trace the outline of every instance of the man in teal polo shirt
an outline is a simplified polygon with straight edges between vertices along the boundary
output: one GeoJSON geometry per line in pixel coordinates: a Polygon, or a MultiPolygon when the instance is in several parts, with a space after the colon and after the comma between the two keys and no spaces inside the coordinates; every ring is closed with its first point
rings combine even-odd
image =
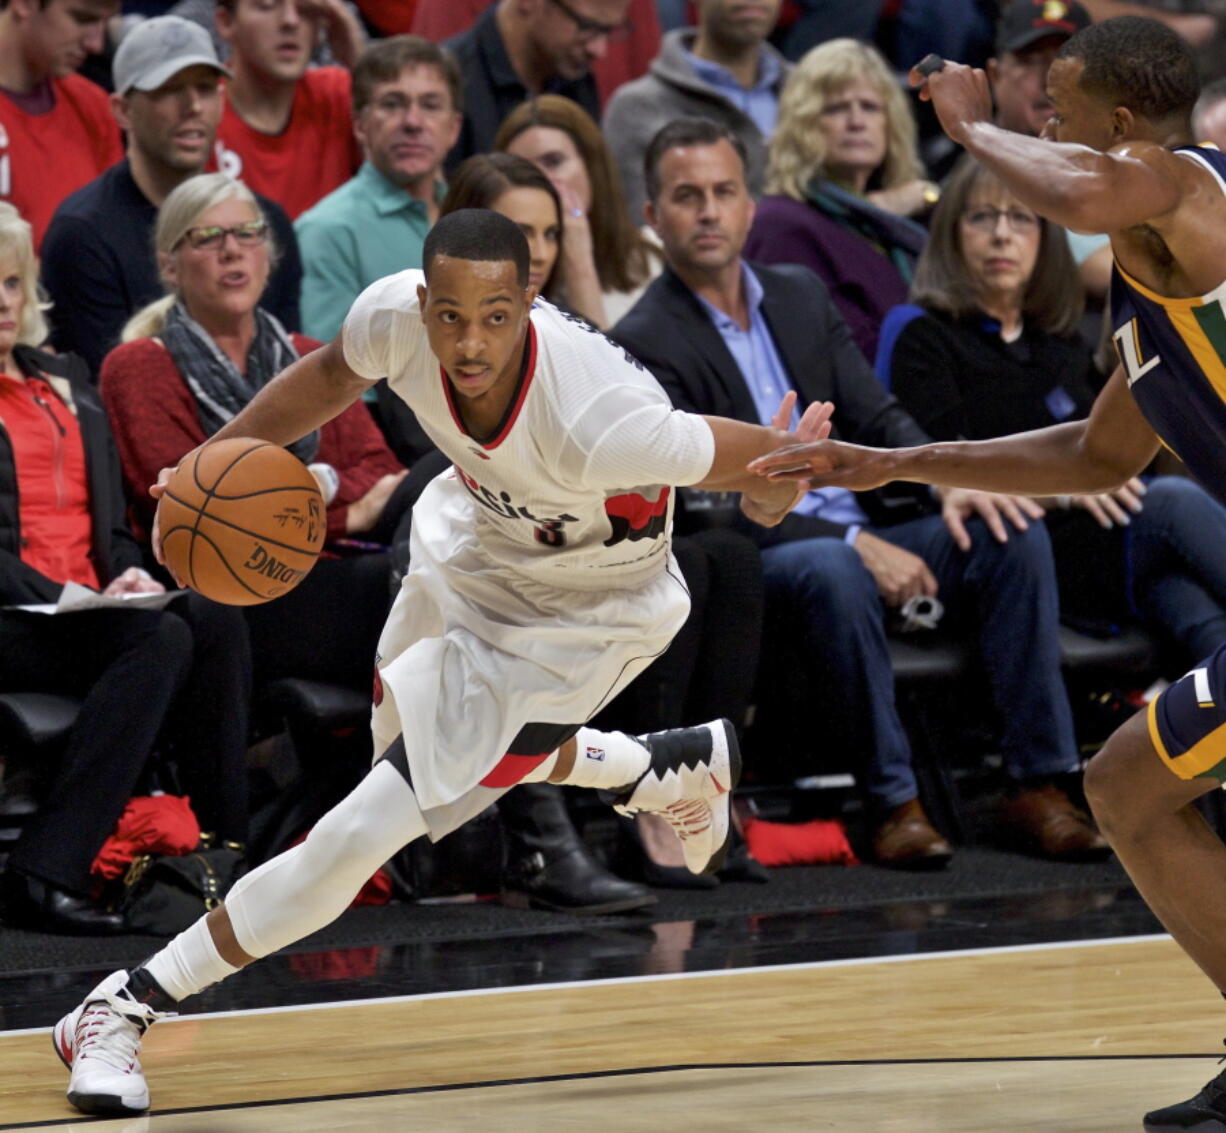
{"type": "Polygon", "coordinates": [[[440,166],[457,137],[462,123],[461,78],[453,58],[441,48],[418,36],[401,35],[379,41],[366,50],[352,71],[354,130],[365,151],[365,161],[354,177],[300,216],[295,225],[304,266],[301,306],[303,332],[324,341],[332,340],[354,299],[373,281],[405,269],[420,267],[424,238],[436,218],[445,187],[440,166]]]}

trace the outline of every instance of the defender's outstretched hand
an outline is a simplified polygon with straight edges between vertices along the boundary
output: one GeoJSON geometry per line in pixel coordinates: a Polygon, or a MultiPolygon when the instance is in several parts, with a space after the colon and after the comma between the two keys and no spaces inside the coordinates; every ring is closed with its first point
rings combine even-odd
{"type": "Polygon", "coordinates": [[[993,111],[990,85],[984,70],[944,60],[930,55],[911,69],[909,79],[912,86],[918,88],[920,100],[931,101],[946,134],[955,142],[962,143],[967,129],[975,123],[992,121],[993,111]]]}
{"type": "Polygon", "coordinates": [[[749,470],[772,481],[796,481],[805,490],[829,486],[839,486],[857,490],[866,490],[878,487],[896,478],[889,466],[893,450],[877,449],[826,439],[819,439],[812,442],[786,446],[751,462],[749,470]]]}
{"type": "MultiPolygon", "coordinates": [[[[776,526],[797,504],[809,489],[802,485],[788,485],[785,481],[776,486],[763,485],[765,491],[743,492],[741,498],[741,510],[748,518],[764,526],[776,526]]],[[[814,402],[808,407],[800,420],[793,436],[798,440],[806,442],[821,441],[829,436],[834,405],[829,402],[814,402]]],[[[773,427],[785,431],[789,426],[797,398],[796,391],[789,391],[784,397],[771,422],[773,427]]]]}

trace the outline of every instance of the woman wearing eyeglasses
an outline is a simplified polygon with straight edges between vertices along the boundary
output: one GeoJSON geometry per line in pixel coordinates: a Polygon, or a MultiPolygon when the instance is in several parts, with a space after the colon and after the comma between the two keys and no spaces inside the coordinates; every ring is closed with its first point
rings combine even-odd
{"type": "MultiPolygon", "coordinates": [[[[250,190],[222,174],[202,174],[178,186],[160,206],[154,245],[167,295],[135,314],[123,330],[122,344],[107,354],[100,372],[100,390],[116,436],[127,490],[139,535],[147,538],[156,505],[147,491],[162,468],[171,467],[225,423],[288,364],[321,344],[300,334],[288,334],[278,320],[259,305],[275,256],[265,221],[250,190]]],[[[412,498],[413,484],[388,447],[364,404],[360,402],[319,430],[289,447],[316,474],[327,505],[328,539],[324,557],[296,590],[278,601],[245,610],[251,632],[257,684],[287,675],[369,688],[372,651],[390,600],[390,556],[364,550],[388,544],[412,498]]]]}
{"type": "MultiPolygon", "coordinates": [[[[932,219],[929,241],[917,265],[912,306],[890,317],[876,366],[900,401],[934,439],[983,439],[1041,428],[1086,416],[1102,378],[1077,330],[1082,310],[1082,291],[1064,231],[1030,211],[982,167],[964,158],[947,182],[932,219]]],[[[1226,623],[1226,511],[1189,479],[1165,476],[1144,483],[1135,479],[1109,495],[1061,497],[1046,501],[1065,621],[1103,630],[1127,617],[1132,607],[1175,640],[1189,662],[1207,653],[1226,623]]]]}

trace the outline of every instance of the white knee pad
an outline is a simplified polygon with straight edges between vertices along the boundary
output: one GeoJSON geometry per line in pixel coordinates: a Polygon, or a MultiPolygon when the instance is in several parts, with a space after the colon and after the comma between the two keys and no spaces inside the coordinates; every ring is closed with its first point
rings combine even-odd
{"type": "Polygon", "coordinates": [[[316,931],[340,915],[370,876],[402,847],[427,831],[416,796],[397,770],[386,762],[379,762],[363,781],[316,824],[305,841],[248,873],[232,889],[225,901],[237,943],[250,957],[263,957],[316,931]]]}

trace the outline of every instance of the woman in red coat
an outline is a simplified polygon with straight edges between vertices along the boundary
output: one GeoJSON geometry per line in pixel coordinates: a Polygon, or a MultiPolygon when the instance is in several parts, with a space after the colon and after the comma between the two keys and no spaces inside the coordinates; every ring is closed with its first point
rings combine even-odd
{"type": "MultiPolygon", "coordinates": [[[[305,336],[287,333],[275,317],[259,306],[275,257],[268,226],[251,191],[223,174],[204,174],[180,185],[161,206],[155,234],[159,268],[169,294],[135,314],[124,329],[122,344],[107,354],[100,372],[100,390],[115,434],[137,535],[147,539],[156,506],[147,491],[162,468],[173,466],[240,410],[260,388],[295,359],[321,345],[305,336]]],[[[364,404],[359,402],[333,421],[289,447],[315,473],[327,504],[328,540],[325,556],[300,587],[279,601],[248,609],[257,683],[291,675],[368,688],[374,647],[390,600],[390,555],[362,549],[388,544],[408,506],[405,470],[392,454],[364,404]]]]}

